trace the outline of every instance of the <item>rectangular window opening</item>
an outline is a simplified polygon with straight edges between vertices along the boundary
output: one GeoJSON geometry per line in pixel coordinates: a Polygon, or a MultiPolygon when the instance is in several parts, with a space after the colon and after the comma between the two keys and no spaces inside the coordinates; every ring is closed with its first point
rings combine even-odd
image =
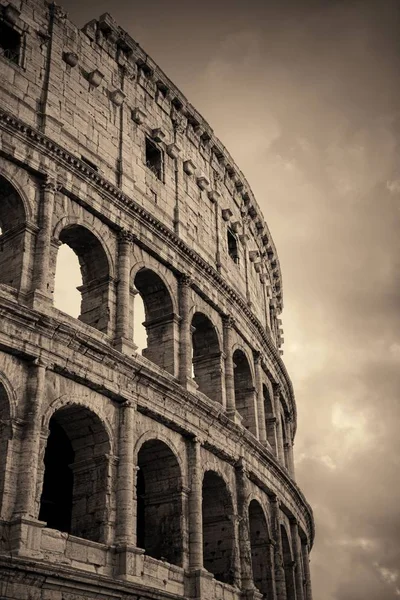
{"type": "Polygon", "coordinates": [[[238,248],[237,239],[233,232],[229,229],[228,228],[227,235],[228,247],[228,251],[229,255],[236,264],[239,263],[239,255],[238,248]]]}
{"type": "Polygon", "coordinates": [[[162,180],[162,151],[158,148],[156,144],[147,138],[146,139],[146,165],[158,179],[162,180]]]}
{"type": "Polygon", "coordinates": [[[0,21],[0,55],[2,56],[11,62],[18,65],[20,64],[21,46],[22,36],[12,26],[8,24],[4,21],[0,21]]]}

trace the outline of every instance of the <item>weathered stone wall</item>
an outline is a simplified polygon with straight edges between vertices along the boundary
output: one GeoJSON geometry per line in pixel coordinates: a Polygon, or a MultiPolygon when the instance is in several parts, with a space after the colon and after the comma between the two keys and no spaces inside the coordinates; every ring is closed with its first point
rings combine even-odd
{"type": "Polygon", "coordinates": [[[296,426],[296,409],[292,386],[280,355],[279,314],[282,304],[279,264],[270,234],[245,179],[205,121],[135,42],[105,14],[79,31],[58,7],[39,1],[1,2],[0,9],[0,66],[4,77],[0,85],[0,446],[0,596],[7,599],[34,598],[105,597],[191,597],[199,600],[270,597],[279,600],[311,600],[308,555],[314,536],[312,513],[294,480],[293,445],[296,426]],[[52,305],[59,245],[67,244],[79,258],[82,280],[80,319],[71,318],[52,305]],[[138,293],[144,302],[147,345],[142,356],[135,351],[134,299],[138,293]]]}

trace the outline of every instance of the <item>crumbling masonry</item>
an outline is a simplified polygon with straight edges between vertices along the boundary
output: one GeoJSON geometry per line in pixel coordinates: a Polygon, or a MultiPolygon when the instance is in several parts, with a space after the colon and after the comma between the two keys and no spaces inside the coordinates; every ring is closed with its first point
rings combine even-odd
{"type": "Polygon", "coordinates": [[[37,0],[0,0],[0,508],[0,596],[2,600],[82,600],[219,599],[311,600],[309,554],[314,534],[312,512],[294,480],[292,447],[296,428],[296,408],[291,382],[280,356],[282,291],[279,259],[267,226],[247,182],[211,128],[137,43],[106,14],[77,30],[60,7],[37,0]],[[76,320],[53,307],[53,292],[59,245],[67,244],[79,258],[82,276],[80,317],[76,320]],[[134,299],[138,293],[144,302],[147,347],[141,355],[135,346],[134,299]]]}

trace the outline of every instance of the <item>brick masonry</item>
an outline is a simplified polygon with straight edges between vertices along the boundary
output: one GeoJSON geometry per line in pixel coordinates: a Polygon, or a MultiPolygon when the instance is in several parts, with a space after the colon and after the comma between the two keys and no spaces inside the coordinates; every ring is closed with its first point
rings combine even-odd
{"type": "Polygon", "coordinates": [[[312,512],[294,479],[293,445],[296,428],[296,405],[291,383],[281,357],[283,340],[279,317],[283,300],[279,261],[271,235],[245,178],[204,119],[136,42],[107,13],[78,30],[60,7],[37,0],[0,1],[0,341],[0,597],[9,600],[63,600],[155,598],[311,600],[309,553],[315,536],[312,512]],[[54,307],[53,295],[59,245],[67,244],[78,256],[82,276],[80,317],[75,320],[54,307]],[[139,294],[144,302],[147,347],[140,356],[135,345],[134,298],[139,294]]]}

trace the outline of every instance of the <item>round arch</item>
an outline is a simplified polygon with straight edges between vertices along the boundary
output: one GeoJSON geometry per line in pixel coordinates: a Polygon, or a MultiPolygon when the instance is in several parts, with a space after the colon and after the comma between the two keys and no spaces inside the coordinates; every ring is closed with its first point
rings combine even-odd
{"type": "MultiPolygon", "coordinates": [[[[150,261],[142,261],[137,262],[131,267],[130,274],[130,281],[134,283],[137,273],[143,269],[147,269],[155,273],[161,280],[168,292],[173,306],[173,312],[178,313],[178,301],[176,291],[172,287],[171,282],[168,281],[168,277],[160,270],[156,270],[157,266],[164,268],[161,264],[158,263],[154,264],[150,261]]],[[[173,276],[172,272],[170,276],[173,276]]]]}
{"type": "Polygon", "coordinates": [[[143,267],[136,271],[133,283],[141,298],[143,303],[145,318],[143,325],[146,331],[147,347],[142,350],[143,356],[163,369],[174,375],[176,374],[178,359],[178,320],[174,308],[174,298],[164,280],[157,271],[147,267],[143,267]]]}
{"type": "Polygon", "coordinates": [[[143,548],[146,554],[156,559],[163,560],[182,567],[183,559],[183,532],[182,528],[183,514],[182,481],[182,472],[176,456],[171,449],[169,445],[157,438],[150,438],[143,442],[137,454],[137,468],[136,493],[137,503],[136,518],[137,546],[143,548]]]}
{"type": "Polygon", "coordinates": [[[253,362],[250,362],[246,353],[240,348],[236,348],[233,353],[235,402],[236,409],[242,418],[242,423],[244,427],[250,431],[253,435],[257,436],[257,414],[256,393],[253,374],[251,366],[253,362]]]}
{"type": "Polygon", "coordinates": [[[194,379],[200,391],[213,400],[222,404],[223,400],[222,353],[217,330],[214,324],[208,316],[202,312],[195,312],[192,317],[191,321],[192,333],[192,366],[194,379]]]}
{"type": "Polygon", "coordinates": [[[43,487],[40,501],[39,520],[45,521],[48,527],[69,533],[96,542],[105,542],[107,537],[109,506],[109,496],[108,481],[111,440],[101,419],[92,409],[76,402],[63,405],[54,411],[49,421],[49,432],[44,457],[43,487]]]}

